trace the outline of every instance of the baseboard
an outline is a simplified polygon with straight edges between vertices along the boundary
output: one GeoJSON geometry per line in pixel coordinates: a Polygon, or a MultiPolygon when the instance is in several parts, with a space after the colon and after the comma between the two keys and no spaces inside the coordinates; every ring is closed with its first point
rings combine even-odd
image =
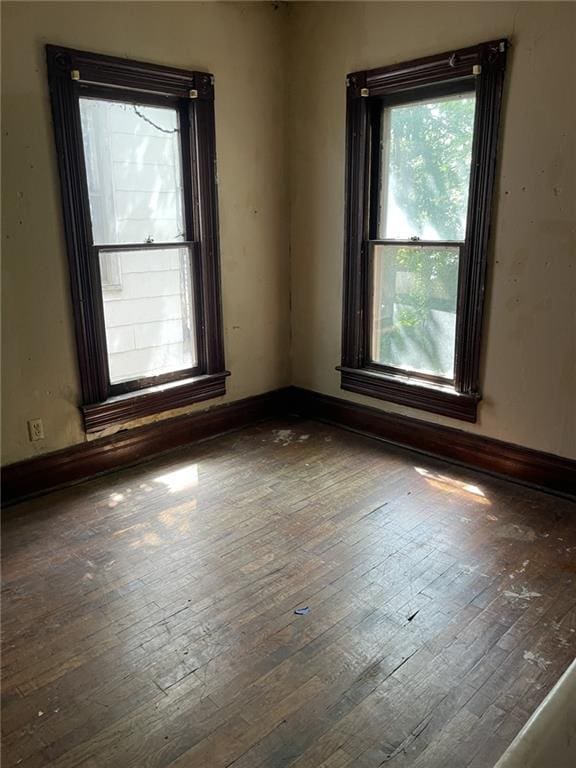
{"type": "Polygon", "coordinates": [[[25,498],[138,463],[161,453],[249,425],[255,422],[293,414],[328,423],[397,445],[458,464],[569,497],[576,496],[576,461],[414,418],[398,415],[296,387],[289,387],[221,406],[125,431],[7,466],[2,469],[2,504],[6,505],[25,498]]]}
{"type": "Polygon", "coordinates": [[[407,448],[528,485],[571,497],[576,496],[576,461],[505,442],[409,417],[388,413],[378,409],[356,404],[345,400],[294,387],[288,389],[289,409],[296,414],[342,427],[407,448]]]}
{"type": "Polygon", "coordinates": [[[22,499],[137,463],[158,454],[223,433],[244,427],[255,422],[280,416],[286,413],[287,390],[282,389],[201,411],[161,421],[76,445],[69,448],[9,465],[2,469],[2,504],[6,505],[22,499]]]}

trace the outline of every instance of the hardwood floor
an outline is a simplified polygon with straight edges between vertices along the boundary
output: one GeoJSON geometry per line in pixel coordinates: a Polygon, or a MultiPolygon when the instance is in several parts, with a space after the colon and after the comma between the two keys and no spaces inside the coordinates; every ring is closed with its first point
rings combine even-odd
{"type": "Polygon", "coordinates": [[[220,768],[377,768],[490,768],[572,659],[576,648],[576,503],[463,470],[317,423],[293,420],[260,425],[210,441],[131,469],[23,503],[5,511],[3,545],[3,768],[117,768],[220,768]]]}

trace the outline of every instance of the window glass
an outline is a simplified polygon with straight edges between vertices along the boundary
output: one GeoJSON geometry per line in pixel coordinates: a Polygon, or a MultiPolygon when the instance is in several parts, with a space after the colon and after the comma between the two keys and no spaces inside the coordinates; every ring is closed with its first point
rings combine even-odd
{"type": "Polygon", "coordinates": [[[100,252],[101,269],[103,273],[106,260],[115,262],[117,283],[103,283],[102,288],[110,380],[113,384],[195,367],[197,361],[193,316],[192,281],[189,249],[182,248],[151,249],[132,251],[100,252]]]}
{"type": "Polygon", "coordinates": [[[80,109],[94,243],[99,244],[114,244],[154,242],[173,242],[185,239],[182,192],[182,173],[180,153],[180,136],[178,114],[176,109],[94,99],[80,98],[80,109]]]}
{"type": "Polygon", "coordinates": [[[382,178],[380,194],[379,239],[464,240],[465,235],[475,107],[475,94],[468,93],[461,95],[439,98],[397,106],[384,108],[382,122],[382,178]]]}
{"type": "Polygon", "coordinates": [[[373,257],[374,291],[373,302],[372,357],[375,362],[387,366],[449,379],[453,379],[459,258],[460,247],[374,245],[373,257]]]}

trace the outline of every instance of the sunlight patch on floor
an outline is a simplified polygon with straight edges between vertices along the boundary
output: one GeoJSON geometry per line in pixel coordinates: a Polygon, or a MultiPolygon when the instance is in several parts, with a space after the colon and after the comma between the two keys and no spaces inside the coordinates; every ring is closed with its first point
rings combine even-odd
{"type": "Polygon", "coordinates": [[[194,463],[172,472],[160,476],[155,478],[154,482],[164,484],[170,494],[198,486],[199,481],[198,474],[198,464],[194,463]]]}
{"type": "Polygon", "coordinates": [[[483,505],[490,505],[490,501],[486,497],[483,491],[476,485],[462,481],[456,480],[447,476],[432,472],[422,467],[414,467],[417,473],[424,478],[431,487],[435,488],[447,493],[457,494],[475,501],[483,505]]]}

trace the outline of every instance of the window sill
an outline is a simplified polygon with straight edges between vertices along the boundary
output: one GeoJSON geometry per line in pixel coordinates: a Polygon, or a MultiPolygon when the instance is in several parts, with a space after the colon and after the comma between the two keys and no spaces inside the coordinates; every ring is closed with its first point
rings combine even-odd
{"type": "Polygon", "coordinates": [[[480,395],[463,394],[456,391],[453,387],[427,383],[404,376],[386,375],[366,369],[356,369],[339,367],[341,374],[341,389],[434,413],[469,422],[476,422],[477,412],[477,405],[480,399],[480,395]]]}
{"type": "Polygon", "coordinates": [[[109,398],[102,402],[82,406],[86,432],[93,433],[114,425],[122,424],[135,419],[178,408],[198,402],[224,395],[226,391],[225,380],[230,372],[224,371],[220,373],[199,376],[109,398]]]}

